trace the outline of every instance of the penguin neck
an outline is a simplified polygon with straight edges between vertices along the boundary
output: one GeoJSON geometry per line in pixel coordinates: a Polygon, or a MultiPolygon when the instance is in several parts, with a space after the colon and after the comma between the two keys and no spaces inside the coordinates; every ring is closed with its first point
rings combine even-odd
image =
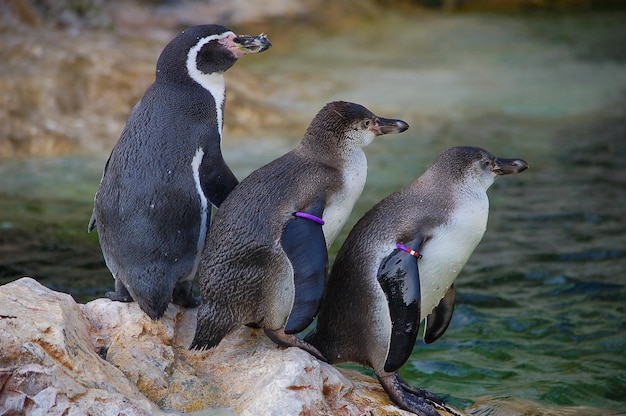
{"type": "Polygon", "coordinates": [[[333,183],[328,184],[327,201],[322,218],[326,223],[322,226],[328,248],[333,243],[346,223],[355,204],[362,192],[367,177],[367,160],[363,149],[345,142],[345,138],[340,136],[331,130],[326,129],[321,131],[309,128],[298,147],[293,151],[306,159],[330,169],[333,173],[333,183]]]}
{"type": "Polygon", "coordinates": [[[340,186],[329,196],[323,217],[326,222],[323,228],[328,248],[333,243],[345,225],[356,202],[362,193],[367,177],[367,160],[365,154],[361,148],[354,148],[346,152],[342,152],[340,158],[337,158],[335,168],[338,173],[338,177],[340,186]]]}
{"type": "Polygon", "coordinates": [[[335,133],[331,131],[325,131],[321,133],[311,133],[307,132],[300,143],[298,151],[305,155],[309,159],[328,166],[343,172],[362,166],[367,167],[367,163],[363,149],[358,146],[351,146],[345,143],[345,138],[339,136],[335,133]]]}
{"type": "Polygon", "coordinates": [[[218,130],[221,141],[223,122],[223,107],[225,99],[225,79],[222,71],[207,73],[203,72],[197,68],[197,54],[204,44],[199,42],[196,46],[189,51],[186,62],[186,66],[187,72],[190,78],[204,89],[210,93],[214,100],[216,113],[218,130]]]}

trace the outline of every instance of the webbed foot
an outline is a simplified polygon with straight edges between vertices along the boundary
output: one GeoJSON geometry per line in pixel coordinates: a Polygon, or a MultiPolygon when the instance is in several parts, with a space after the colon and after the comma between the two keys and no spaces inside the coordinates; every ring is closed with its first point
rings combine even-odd
{"type": "Polygon", "coordinates": [[[125,285],[119,279],[115,279],[115,292],[107,292],[105,295],[107,298],[113,301],[126,302],[133,302],[134,300],[127,289],[125,285]]]}
{"type": "Polygon", "coordinates": [[[442,410],[454,415],[461,416],[456,410],[446,405],[443,399],[436,395],[426,390],[414,387],[399,377],[396,372],[392,375],[378,378],[382,386],[389,396],[392,401],[399,407],[403,409],[414,413],[420,416],[440,416],[436,409],[442,410]]]}
{"type": "Polygon", "coordinates": [[[329,361],[321,354],[321,352],[317,348],[305,341],[299,338],[292,334],[286,334],[283,327],[275,330],[271,329],[263,329],[267,337],[277,344],[284,347],[297,347],[306,351],[318,359],[325,362],[329,361]]]}

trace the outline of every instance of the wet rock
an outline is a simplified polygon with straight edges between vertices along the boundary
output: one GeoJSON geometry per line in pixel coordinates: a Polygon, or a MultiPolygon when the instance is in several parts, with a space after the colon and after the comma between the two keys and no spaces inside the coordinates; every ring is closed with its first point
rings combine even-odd
{"type": "Polygon", "coordinates": [[[295,348],[283,349],[276,346],[263,335],[262,331],[243,327],[231,334],[216,348],[210,351],[189,351],[187,347],[192,339],[195,325],[195,311],[170,305],[163,319],[155,323],[142,313],[135,303],[126,304],[99,299],[84,305],[77,305],[69,295],[49,290],[28,277],[0,287],[0,414],[74,414],[80,412],[91,414],[157,415],[172,412],[191,412],[209,408],[242,415],[281,414],[410,415],[394,407],[376,380],[359,373],[336,368],[315,359],[305,352],[295,348]]]}

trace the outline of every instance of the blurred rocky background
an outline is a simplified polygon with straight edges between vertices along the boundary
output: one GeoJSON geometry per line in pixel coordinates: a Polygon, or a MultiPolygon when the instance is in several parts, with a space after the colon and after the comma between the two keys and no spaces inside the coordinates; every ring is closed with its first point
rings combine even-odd
{"type": "MultiPolygon", "coordinates": [[[[622,6],[622,0],[267,0],[263,1],[231,0],[227,1],[139,0],[132,1],[80,0],[4,0],[0,5],[0,158],[57,156],[81,152],[108,152],[117,139],[130,110],[153,80],[156,59],[165,44],[185,27],[209,22],[220,23],[242,33],[268,31],[275,48],[288,48],[291,41],[303,31],[314,29],[328,31],[372,18],[380,10],[392,8],[411,13],[455,12],[461,13],[479,10],[526,12],[553,10],[581,11],[622,6]]],[[[238,66],[229,71],[228,76],[239,79],[237,83],[229,83],[226,134],[245,133],[251,129],[270,129],[278,125],[283,128],[289,123],[277,107],[263,101],[264,86],[238,66]]],[[[306,121],[302,120],[291,120],[299,129],[306,121]]]]}

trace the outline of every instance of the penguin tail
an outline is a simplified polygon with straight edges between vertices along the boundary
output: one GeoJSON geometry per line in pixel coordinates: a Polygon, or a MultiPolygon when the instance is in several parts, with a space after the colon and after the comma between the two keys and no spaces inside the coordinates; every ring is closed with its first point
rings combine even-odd
{"type": "Polygon", "coordinates": [[[90,233],[96,228],[96,224],[95,209],[94,212],[92,214],[89,222],[87,231],[90,233]]]}
{"type": "Polygon", "coordinates": [[[304,338],[304,340],[312,345],[315,345],[316,343],[316,338],[315,340],[317,333],[316,328],[313,328],[304,338]]]}
{"type": "Polygon", "coordinates": [[[214,313],[215,309],[203,303],[198,310],[197,324],[194,338],[189,348],[191,350],[205,350],[213,348],[217,346],[227,334],[233,330],[236,324],[233,319],[223,314],[218,315],[214,313]]]}
{"type": "Polygon", "coordinates": [[[341,340],[331,336],[327,332],[318,330],[320,328],[315,328],[304,337],[303,341],[317,350],[328,364],[334,364],[349,361],[360,362],[349,357],[348,356],[349,347],[347,345],[343,348],[344,345],[341,340]]]}
{"type": "MultiPolygon", "coordinates": [[[[304,337],[303,341],[318,350],[322,356],[326,357],[326,349],[324,344],[316,328],[314,328],[304,337]]],[[[329,362],[327,359],[325,361],[329,362]]]]}
{"type": "Polygon", "coordinates": [[[135,274],[132,279],[126,279],[126,286],[132,297],[138,304],[141,310],[145,312],[152,320],[159,320],[164,314],[170,303],[175,282],[175,279],[168,278],[158,275],[158,271],[148,271],[148,274],[135,274]]]}
{"type": "Polygon", "coordinates": [[[158,302],[156,305],[152,302],[142,302],[141,300],[137,300],[140,307],[152,320],[156,321],[160,319],[164,314],[169,304],[169,301],[164,303],[165,302],[158,302]]]}

